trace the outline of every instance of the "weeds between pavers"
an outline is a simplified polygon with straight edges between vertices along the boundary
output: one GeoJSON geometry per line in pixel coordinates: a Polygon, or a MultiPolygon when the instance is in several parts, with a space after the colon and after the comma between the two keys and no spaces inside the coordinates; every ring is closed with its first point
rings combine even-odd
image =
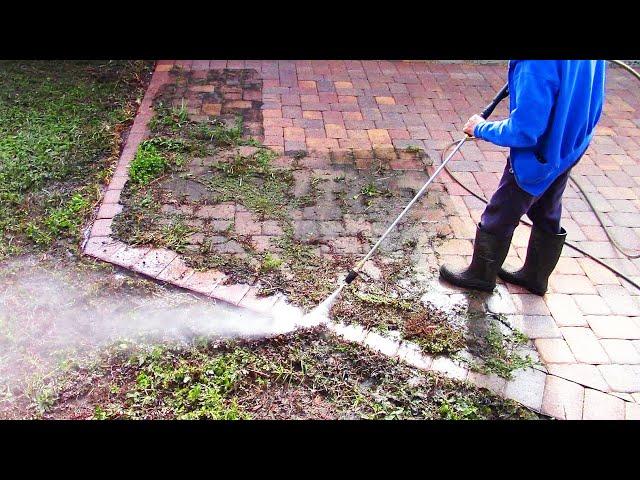
{"type": "Polygon", "coordinates": [[[529,355],[521,351],[527,344],[529,340],[524,334],[512,328],[505,320],[503,315],[475,312],[467,312],[467,320],[469,327],[466,337],[467,349],[475,356],[471,359],[461,358],[472,370],[486,374],[493,373],[505,379],[511,379],[514,371],[530,367],[538,363],[529,355]]]}
{"type": "Polygon", "coordinates": [[[134,276],[115,272],[112,266],[87,260],[82,263],[50,259],[44,262],[23,257],[1,272],[0,300],[9,302],[0,316],[7,315],[0,324],[0,344],[6,356],[0,366],[0,418],[115,418],[218,419],[267,418],[439,418],[462,419],[491,418],[537,418],[535,414],[513,402],[502,400],[478,388],[419,371],[360,346],[344,342],[322,329],[307,330],[262,340],[238,341],[198,337],[200,330],[164,332],[162,320],[139,331],[134,326],[143,319],[152,320],[164,307],[181,306],[180,317],[190,317],[191,307],[211,307],[210,303],[134,276]],[[49,300],[63,291],[75,310],[86,314],[86,320],[49,300]],[[28,281],[23,278],[30,270],[35,275],[28,281]],[[55,325],[49,336],[40,334],[55,325]],[[17,290],[10,287],[15,281],[21,286],[17,290]]]}
{"type": "Polygon", "coordinates": [[[276,337],[258,342],[202,342],[186,347],[137,347],[127,344],[115,345],[108,355],[89,367],[77,366],[69,382],[48,408],[46,418],[64,418],[69,413],[64,404],[75,398],[75,407],[84,416],[99,419],[123,418],[234,419],[281,419],[285,418],[364,419],[534,419],[540,417],[511,401],[500,399],[484,390],[415,370],[367,350],[338,340],[320,328],[276,337]]]}
{"type": "Polygon", "coordinates": [[[397,282],[398,278],[412,276],[413,268],[407,260],[389,262],[386,266],[383,278],[373,281],[363,276],[358,284],[347,287],[343,292],[341,298],[331,310],[331,318],[346,324],[356,323],[415,342],[427,354],[449,356],[464,363],[472,370],[487,374],[494,374],[510,380],[514,371],[532,366],[536,363],[524,350],[529,341],[525,335],[509,326],[502,315],[468,309],[454,313],[447,313],[421,300],[427,290],[415,285],[410,288],[401,287],[397,282]]]}
{"type": "Polygon", "coordinates": [[[291,169],[272,167],[273,152],[242,136],[242,123],[239,118],[232,124],[215,119],[205,122],[190,121],[184,113],[185,109],[165,107],[161,100],[156,106],[156,114],[151,122],[152,137],[141,144],[130,170],[132,181],[127,184],[123,195],[125,212],[116,217],[113,228],[116,236],[131,244],[149,244],[171,248],[185,255],[185,261],[197,270],[220,269],[228,275],[227,282],[253,283],[259,277],[263,286],[263,295],[282,291],[310,308],[334,287],[331,280],[323,280],[318,273],[330,270],[331,262],[313,253],[313,245],[295,240],[288,210],[313,204],[322,180],[312,181],[312,194],[297,198],[292,196],[293,178],[291,169]],[[166,179],[181,179],[191,183],[202,194],[203,204],[210,205],[231,202],[241,205],[261,219],[275,221],[283,232],[272,251],[258,252],[246,237],[236,234],[232,221],[203,222],[179,211],[185,203],[172,192],[157,186],[166,179]],[[211,159],[199,176],[184,165],[197,157],[207,157],[211,159]],[[178,200],[177,212],[169,217],[161,211],[161,204],[178,200]],[[315,294],[310,296],[303,291],[296,299],[294,283],[304,288],[306,284],[315,294]],[[194,234],[203,236],[198,245],[187,245],[194,234]],[[220,252],[222,244],[232,252],[220,252]],[[169,144],[183,147],[168,149],[169,144]],[[167,236],[168,230],[175,235],[167,236]]]}
{"type": "Polygon", "coordinates": [[[404,292],[392,281],[380,281],[374,282],[362,282],[356,286],[350,286],[343,292],[342,297],[331,310],[332,318],[345,324],[358,323],[368,328],[373,328],[383,333],[395,332],[395,334],[418,344],[425,353],[436,355],[452,355],[465,348],[464,332],[460,327],[452,323],[447,314],[421,302],[422,292],[404,292]]]}
{"type": "Polygon", "coordinates": [[[132,120],[150,73],[152,62],[132,61],[1,61],[0,66],[0,258],[35,249],[43,250],[56,245],[75,252],[80,238],[80,228],[88,218],[101,194],[100,185],[107,179],[120,151],[121,134],[132,120]]]}
{"type": "MultiPolygon", "coordinates": [[[[131,244],[147,244],[170,248],[181,254],[188,265],[198,270],[216,269],[226,273],[226,283],[260,283],[260,295],[285,294],[289,301],[306,309],[315,307],[336,288],[336,279],[326,272],[347,271],[356,259],[355,255],[319,255],[320,241],[300,241],[294,233],[292,217],[307,207],[312,208],[322,199],[332,198],[343,214],[367,219],[385,225],[396,207],[416,194],[410,189],[391,191],[386,184],[395,175],[382,160],[372,167],[373,175],[333,175],[328,171],[319,176],[310,173],[306,194],[293,195],[294,173],[306,155],[301,151],[291,159],[291,167],[274,167],[276,154],[245,135],[241,118],[214,118],[191,120],[184,102],[175,101],[173,87],[155,99],[155,114],[150,123],[152,137],[142,143],[131,165],[129,182],[123,196],[126,210],[114,220],[115,235],[131,244]],[[221,204],[242,206],[259,221],[270,221],[278,226],[281,235],[272,238],[270,246],[259,251],[251,241],[251,236],[237,234],[232,218],[210,221],[194,217],[194,208],[221,204]],[[400,195],[393,203],[382,201],[400,195]]],[[[529,364],[511,350],[511,336],[470,338],[463,322],[456,322],[437,309],[423,304],[424,286],[408,290],[400,286],[401,280],[413,276],[409,259],[418,246],[418,239],[411,237],[416,225],[406,226],[403,236],[397,231],[390,243],[401,243],[402,256],[386,263],[383,279],[373,282],[360,282],[346,289],[331,311],[332,318],[347,323],[355,322],[414,341],[428,354],[456,356],[473,343],[482,361],[472,367],[508,378],[512,370],[529,364]]],[[[371,244],[371,232],[357,235],[362,244],[371,244]]],[[[179,76],[180,81],[189,81],[185,76],[179,76]]]]}

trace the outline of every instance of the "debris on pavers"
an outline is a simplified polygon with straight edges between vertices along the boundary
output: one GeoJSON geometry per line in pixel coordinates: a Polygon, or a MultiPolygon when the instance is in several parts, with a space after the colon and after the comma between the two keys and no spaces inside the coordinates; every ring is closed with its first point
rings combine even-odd
{"type": "MultiPolygon", "coordinates": [[[[366,349],[342,341],[320,329],[301,331],[253,343],[241,342],[194,346],[186,351],[165,347],[131,349],[121,353],[119,362],[111,362],[97,386],[91,385],[91,398],[102,402],[85,410],[87,414],[102,418],[267,419],[531,419],[543,418],[510,400],[502,399],[484,390],[405,366],[366,349]]],[[[89,389],[89,385],[80,383],[61,395],[73,395],[89,389]]],[[[54,418],[65,412],[54,407],[49,415],[54,418]]]]}
{"type": "MultiPolygon", "coordinates": [[[[380,148],[323,152],[296,151],[279,154],[262,145],[259,81],[251,70],[186,72],[173,70],[174,81],[164,85],[154,98],[154,114],[149,123],[150,135],[141,142],[129,168],[129,177],[120,199],[125,209],[114,218],[113,236],[129,245],[169,249],[189,268],[214,277],[223,287],[251,286],[255,298],[281,294],[290,302],[309,311],[336,289],[341,275],[367,250],[426,181],[431,160],[419,149],[380,148]]],[[[438,184],[431,191],[421,199],[384,244],[378,257],[365,266],[361,281],[347,288],[329,313],[332,319],[347,325],[355,322],[393,338],[414,341],[425,354],[450,356],[470,369],[511,379],[511,371],[532,365],[530,356],[521,354],[527,340],[517,332],[505,331],[498,317],[483,310],[449,311],[423,300],[432,290],[437,247],[451,232],[447,220],[456,210],[438,184]],[[479,335],[470,326],[478,315],[493,325],[479,335]]]]}

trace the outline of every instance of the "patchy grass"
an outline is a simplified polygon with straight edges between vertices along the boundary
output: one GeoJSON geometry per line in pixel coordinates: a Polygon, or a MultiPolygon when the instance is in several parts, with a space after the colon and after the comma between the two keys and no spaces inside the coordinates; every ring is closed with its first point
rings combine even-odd
{"type": "Polygon", "coordinates": [[[468,320],[471,325],[481,324],[480,328],[471,328],[467,335],[469,350],[474,356],[474,360],[464,360],[472,370],[487,374],[493,373],[507,380],[511,379],[514,371],[530,367],[535,364],[531,356],[520,351],[527,344],[529,340],[524,334],[511,328],[500,315],[488,314],[477,314],[469,313],[468,320]]]}
{"type": "Polygon", "coordinates": [[[202,341],[189,346],[137,347],[129,345],[114,346],[109,354],[90,366],[78,365],[70,374],[71,379],[48,408],[47,418],[65,418],[69,413],[64,403],[74,400],[88,418],[142,419],[165,418],[188,419],[282,419],[287,418],[362,419],[534,419],[538,416],[511,401],[498,398],[484,390],[413,369],[362,348],[346,343],[317,329],[252,342],[240,341],[217,343],[202,341]]]}
{"type": "MultiPolygon", "coordinates": [[[[353,262],[348,256],[324,256],[319,254],[315,244],[295,239],[285,204],[291,201],[288,180],[285,175],[272,169],[270,155],[262,155],[263,149],[256,148],[247,155],[234,154],[229,160],[215,165],[212,169],[216,172],[207,185],[216,185],[218,196],[214,203],[233,201],[245,206],[262,219],[277,218],[284,232],[273,244],[273,251],[260,252],[246,239],[234,233],[232,223],[227,230],[218,234],[241,245],[243,254],[221,254],[211,242],[205,240],[196,251],[186,251],[188,235],[198,229],[178,230],[182,242],[174,242],[168,226],[158,228],[160,216],[148,227],[140,229],[144,240],[185,254],[185,261],[196,270],[218,269],[227,274],[226,283],[253,283],[259,280],[260,295],[284,294],[291,302],[308,310],[316,306],[336,288],[335,278],[326,272],[346,271],[353,262]],[[263,187],[271,181],[278,185],[284,205],[278,205],[273,196],[265,198],[272,190],[263,187]],[[263,209],[257,198],[264,198],[267,209],[263,209]]],[[[347,324],[356,323],[415,342],[426,354],[459,357],[466,361],[460,354],[471,349],[474,355],[471,368],[485,373],[494,372],[509,379],[513,370],[530,366],[530,360],[516,352],[513,335],[499,335],[492,331],[487,337],[475,338],[469,334],[462,321],[456,321],[436,308],[423,304],[421,297],[424,291],[419,288],[411,291],[400,287],[402,280],[412,276],[412,265],[408,256],[417,246],[416,239],[408,239],[402,244],[406,254],[401,260],[388,262],[382,278],[375,281],[361,280],[345,289],[329,313],[333,319],[347,324]]],[[[368,198],[374,198],[382,192],[366,185],[362,189],[368,198]]],[[[321,179],[315,183],[312,178],[311,187],[319,196],[321,179]]],[[[150,203],[148,209],[158,208],[150,203]]],[[[149,189],[145,195],[153,194],[149,189]]]]}
{"type": "Polygon", "coordinates": [[[41,224],[36,221],[29,221],[26,226],[26,236],[38,246],[46,247],[52,244],[57,237],[77,234],[84,219],[92,206],[87,199],[77,192],[61,207],[51,210],[41,224]]]}
{"type": "MultiPolygon", "coordinates": [[[[412,418],[479,419],[538,418],[535,414],[513,402],[502,400],[483,390],[414,369],[359,346],[344,342],[320,329],[299,332],[260,341],[222,341],[209,338],[196,338],[185,343],[142,344],[122,339],[105,349],[99,345],[87,352],[84,342],[96,340],[96,332],[86,331],[87,339],[76,339],[77,352],[67,346],[68,333],[53,339],[43,338],[40,333],[49,321],[60,324],[54,305],[41,298],[42,304],[35,310],[21,297],[12,299],[16,306],[0,324],[0,344],[11,347],[9,351],[25,358],[21,367],[13,360],[0,368],[11,376],[26,368],[31,374],[22,385],[0,390],[0,417],[130,419],[171,418],[191,419],[294,418],[333,418],[408,419],[412,418]],[[39,370],[49,363],[50,370],[34,372],[31,362],[36,362],[39,370]]],[[[121,325],[137,322],[137,299],[126,308],[120,304],[123,295],[171,298],[172,290],[135,278],[110,275],[104,279],[90,261],[74,274],[82,300],[84,312],[101,311],[107,307],[119,312],[121,325]]],[[[377,294],[362,295],[368,305],[410,307],[405,301],[396,302],[377,294]]],[[[6,271],[2,285],[12,284],[13,274],[6,271]]],[[[64,267],[56,265],[56,275],[65,275],[64,267]]],[[[40,279],[44,286],[52,284],[48,277],[40,279]]]]}
{"type": "Polygon", "coordinates": [[[136,61],[1,61],[0,66],[0,258],[37,248],[47,248],[59,243],[71,246],[79,240],[80,227],[91,213],[91,208],[100,196],[100,186],[109,175],[110,169],[119,154],[121,134],[133,118],[152,66],[152,62],[136,61]]]}
{"type": "Polygon", "coordinates": [[[448,420],[478,420],[486,417],[487,413],[490,413],[490,407],[474,401],[466,396],[453,395],[451,396],[442,396],[440,399],[440,405],[438,411],[442,418],[448,420]]]}
{"type": "Polygon", "coordinates": [[[143,142],[138,148],[136,154],[129,167],[129,177],[132,183],[143,185],[146,184],[152,179],[165,172],[168,166],[166,159],[161,154],[156,146],[151,143],[143,142]]]}
{"type": "Polygon", "coordinates": [[[118,274],[112,266],[83,257],[71,257],[59,255],[36,256],[28,254],[4,261],[0,274],[0,419],[39,416],[47,412],[66,382],[69,369],[84,357],[87,351],[97,347],[106,332],[102,328],[117,323],[116,318],[124,314],[123,325],[135,325],[135,307],[161,293],[162,289],[137,277],[118,274]],[[54,377],[60,377],[56,382],[52,381],[54,377]]]}
{"type": "Polygon", "coordinates": [[[205,182],[207,186],[214,194],[214,203],[220,203],[230,201],[236,202],[258,215],[261,220],[268,219],[276,219],[283,220],[287,219],[287,207],[291,205],[292,195],[293,178],[290,170],[273,168],[270,163],[275,157],[275,153],[265,148],[256,148],[254,152],[248,155],[234,154],[230,161],[217,164],[213,167],[217,174],[213,175],[205,182]]]}
{"type": "Polygon", "coordinates": [[[183,102],[180,108],[168,107],[162,103],[157,103],[154,108],[155,114],[148,124],[149,128],[152,132],[160,132],[168,130],[174,133],[179,132],[183,127],[189,123],[188,112],[183,102]]]}
{"type": "Polygon", "coordinates": [[[153,137],[170,137],[186,139],[205,148],[209,145],[220,148],[232,147],[238,145],[247,145],[252,143],[242,137],[242,120],[239,116],[233,125],[229,125],[225,122],[215,118],[205,122],[199,122],[190,120],[184,104],[179,108],[167,106],[168,101],[160,97],[154,104],[154,116],[148,124],[153,137]]]}

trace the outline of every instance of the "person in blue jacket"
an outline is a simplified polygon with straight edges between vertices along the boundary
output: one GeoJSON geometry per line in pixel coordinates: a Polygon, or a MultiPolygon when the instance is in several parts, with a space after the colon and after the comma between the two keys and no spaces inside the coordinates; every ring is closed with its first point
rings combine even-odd
{"type": "Polygon", "coordinates": [[[592,138],[603,107],[605,88],[605,60],[511,60],[508,69],[508,83],[510,99],[510,117],[501,121],[486,121],[478,115],[472,116],[464,126],[464,133],[510,149],[510,154],[497,190],[484,210],[477,228],[472,261],[468,268],[459,271],[444,264],[440,270],[441,278],[460,287],[489,291],[494,289],[497,275],[507,282],[521,286],[538,295],[544,295],[547,289],[548,279],[559,259],[567,233],[561,226],[562,197],[572,168],[584,154],[592,138]],[[533,226],[523,267],[515,272],[501,268],[508,252],[514,230],[525,213],[531,219],[533,226]]]}

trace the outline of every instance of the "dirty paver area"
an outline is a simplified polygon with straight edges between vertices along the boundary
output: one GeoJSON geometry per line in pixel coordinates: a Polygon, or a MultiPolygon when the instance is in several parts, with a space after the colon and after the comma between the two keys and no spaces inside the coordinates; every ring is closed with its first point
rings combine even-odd
{"type": "MultiPolygon", "coordinates": [[[[224,285],[257,285],[259,297],[283,293],[290,302],[309,310],[334,291],[341,276],[366,253],[429,177],[426,168],[432,162],[421,149],[381,147],[324,152],[300,150],[277,152],[262,145],[260,90],[254,69],[194,71],[173,68],[170,81],[161,88],[154,100],[154,115],[149,122],[150,134],[140,145],[129,169],[130,178],[120,198],[124,208],[114,219],[113,234],[128,245],[162,247],[176,252],[187,266],[203,272],[221,272],[224,285]]],[[[426,354],[454,356],[477,370],[511,378],[511,371],[533,364],[537,355],[528,340],[500,317],[486,313],[482,302],[453,306],[446,311],[425,296],[433,288],[438,247],[451,232],[448,219],[456,210],[440,184],[435,186],[408,213],[363,272],[360,280],[345,290],[330,313],[332,318],[345,324],[358,323],[389,335],[416,341],[426,354]]]]}
{"type": "MultiPolygon", "coordinates": [[[[539,417],[515,402],[502,400],[485,390],[404,366],[359,346],[340,341],[323,329],[307,330],[263,339],[235,340],[241,323],[249,321],[237,311],[229,310],[171,287],[164,287],[111,266],[87,261],[76,263],[60,259],[41,260],[32,256],[23,256],[3,264],[0,281],[0,419],[21,418],[99,419],[114,418],[180,418],[184,419],[291,418],[371,418],[530,419],[539,417]]],[[[259,322],[252,327],[255,335],[265,334],[259,322]]]]}
{"type": "MultiPolygon", "coordinates": [[[[248,119],[261,118],[260,101],[234,100],[254,90],[226,93],[230,86],[212,81],[211,76],[235,85],[237,79],[225,71],[212,70],[205,80],[174,72],[176,83],[168,83],[155,99],[155,117],[150,121],[151,136],[141,144],[131,167],[131,178],[124,190],[124,212],[116,216],[113,229],[117,237],[133,245],[149,243],[173,249],[183,255],[188,265],[199,269],[218,268],[228,275],[225,282],[254,284],[260,277],[263,293],[281,291],[306,306],[316,303],[331,291],[328,287],[296,293],[293,282],[273,273],[283,269],[291,273],[305,257],[319,273],[319,268],[345,267],[365,251],[387,227],[389,218],[400,211],[426,179],[425,166],[430,162],[419,151],[373,150],[314,155],[302,150],[280,155],[260,144],[261,134],[255,127],[246,128],[248,119]],[[149,172],[149,178],[137,174],[140,169],[149,172]],[[219,104],[210,104],[214,93],[219,104]],[[226,105],[247,106],[249,110],[226,105]],[[160,165],[153,171],[153,161],[160,165]]],[[[437,233],[437,222],[445,216],[437,193],[422,201],[388,244],[397,252],[408,246],[414,251],[419,242],[430,243],[437,233]]],[[[292,280],[304,291],[305,283],[299,267],[292,280]]],[[[335,275],[321,275],[333,285],[336,280],[335,275]]]]}

